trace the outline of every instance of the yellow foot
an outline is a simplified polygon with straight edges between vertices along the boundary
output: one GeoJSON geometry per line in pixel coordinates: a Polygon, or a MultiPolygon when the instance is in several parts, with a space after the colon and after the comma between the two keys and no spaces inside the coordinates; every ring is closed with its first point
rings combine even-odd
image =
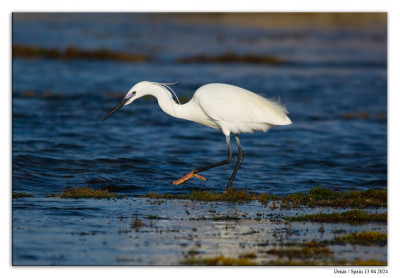
{"type": "Polygon", "coordinates": [[[173,182],[174,185],[178,185],[183,183],[194,177],[196,177],[205,181],[206,180],[207,180],[206,178],[198,174],[196,174],[195,175],[194,170],[190,172],[180,179],[173,182]]]}

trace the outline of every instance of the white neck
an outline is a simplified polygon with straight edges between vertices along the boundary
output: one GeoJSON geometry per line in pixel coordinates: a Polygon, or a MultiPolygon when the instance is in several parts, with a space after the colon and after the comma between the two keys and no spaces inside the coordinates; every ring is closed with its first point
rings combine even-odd
{"type": "Polygon", "coordinates": [[[146,94],[152,95],[157,98],[160,108],[166,113],[174,117],[188,120],[196,122],[216,128],[215,124],[213,124],[211,120],[204,112],[199,105],[192,100],[185,104],[181,105],[176,103],[171,94],[168,90],[160,85],[153,83],[151,87],[147,90],[146,94]]]}
{"type": "Polygon", "coordinates": [[[161,109],[166,113],[174,117],[181,118],[181,116],[184,105],[181,105],[177,104],[173,98],[171,93],[165,88],[160,85],[154,84],[151,88],[147,93],[148,94],[153,96],[157,98],[158,103],[161,109]]]}

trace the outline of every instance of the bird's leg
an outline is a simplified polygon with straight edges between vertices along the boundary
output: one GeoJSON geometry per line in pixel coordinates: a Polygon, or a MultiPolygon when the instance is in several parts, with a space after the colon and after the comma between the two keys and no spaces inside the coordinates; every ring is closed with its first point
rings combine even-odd
{"type": "Polygon", "coordinates": [[[203,180],[207,180],[206,178],[202,176],[197,174],[196,172],[195,174],[193,169],[191,172],[190,172],[180,179],[173,182],[174,185],[178,185],[183,183],[194,177],[196,177],[203,180]]]}
{"type": "Polygon", "coordinates": [[[236,134],[235,133],[235,138],[238,148],[238,159],[231,177],[229,181],[225,191],[228,191],[230,188],[232,184],[238,170],[244,158],[244,154],[241,147],[238,135],[236,134]]]}
{"type": "Polygon", "coordinates": [[[231,163],[233,160],[233,154],[231,146],[230,137],[226,135],[226,140],[228,147],[228,159],[199,168],[196,169],[190,172],[182,178],[173,182],[174,185],[178,185],[183,183],[195,176],[203,180],[207,179],[197,174],[198,173],[212,168],[231,163]]]}

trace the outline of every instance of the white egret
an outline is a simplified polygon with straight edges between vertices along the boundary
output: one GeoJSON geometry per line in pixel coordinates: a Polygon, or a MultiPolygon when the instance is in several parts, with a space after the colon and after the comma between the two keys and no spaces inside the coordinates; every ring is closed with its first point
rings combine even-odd
{"type": "Polygon", "coordinates": [[[225,136],[228,147],[228,159],[207,165],[193,170],[172,184],[178,185],[185,182],[193,177],[197,177],[203,180],[207,179],[197,174],[203,171],[219,166],[230,163],[234,161],[230,139],[230,134],[233,133],[238,147],[238,159],[236,165],[227,185],[226,190],[230,188],[244,157],[238,135],[240,133],[259,131],[266,131],[273,126],[282,125],[289,125],[292,123],[288,116],[288,112],[284,106],[276,101],[269,100],[257,94],[236,86],[225,84],[216,83],[204,85],[197,90],[190,101],[182,105],[175,102],[171,93],[174,93],[168,84],[146,81],[138,83],[132,87],[123,99],[103,120],[105,120],[122,107],[132,103],[135,100],[146,95],[151,95],[157,98],[158,103],[161,109],[166,113],[174,117],[192,121],[217,129],[220,129],[225,136]]]}

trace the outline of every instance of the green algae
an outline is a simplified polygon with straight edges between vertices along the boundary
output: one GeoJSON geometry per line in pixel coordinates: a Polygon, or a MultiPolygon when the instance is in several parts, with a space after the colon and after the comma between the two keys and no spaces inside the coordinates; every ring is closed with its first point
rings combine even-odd
{"type": "Polygon", "coordinates": [[[335,252],[330,249],[327,245],[333,245],[346,240],[355,244],[362,242],[364,244],[367,240],[371,240],[372,245],[377,243],[381,240],[383,241],[386,235],[378,232],[363,232],[359,233],[349,234],[349,237],[345,239],[337,239],[328,241],[326,240],[320,241],[314,240],[307,242],[284,242],[280,244],[281,248],[273,248],[267,251],[259,251],[259,253],[266,253],[278,257],[278,259],[266,262],[266,265],[272,265],[281,266],[285,265],[300,266],[340,266],[338,265],[347,266],[355,265],[366,266],[375,266],[373,265],[382,266],[387,265],[387,261],[371,260],[362,260],[358,258],[354,260],[346,260],[342,259],[338,260],[335,255],[335,252]]]}
{"type": "Polygon", "coordinates": [[[253,200],[258,200],[264,204],[268,204],[268,194],[266,193],[257,195],[255,194],[250,194],[245,190],[239,191],[234,188],[226,192],[220,193],[214,193],[210,191],[193,191],[192,193],[180,194],[163,194],[150,192],[146,195],[144,197],[152,199],[180,199],[196,201],[224,201],[242,204],[247,203],[253,200]]]}
{"type": "Polygon", "coordinates": [[[12,198],[33,198],[34,196],[34,194],[33,193],[19,192],[12,192],[12,198]]]}
{"type": "Polygon", "coordinates": [[[180,199],[196,201],[224,201],[238,203],[247,203],[256,200],[260,202],[264,205],[268,205],[269,201],[272,201],[271,209],[275,209],[279,207],[283,209],[301,208],[302,206],[315,207],[330,207],[345,208],[350,207],[354,208],[383,207],[387,206],[387,189],[372,189],[361,191],[338,192],[322,187],[312,188],[308,193],[299,192],[282,197],[266,193],[258,194],[250,194],[245,190],[241,191],[234,188],[228,191],[221,193],[216,193],[209,191],[193,191],[192,193],[180,194],[166,194],[154,193],[150,191],[147,195],[143,196],[152,199],[180,199]]]}
{"type": "MultiPolygon", "coordinates": [[[[258,257],[257,253],[251,252],[240,254],[238,258],[227,257],[223,255],[212,257],[197,257],[200,253],[197,249],[191,249],[185,256],[186,258],[181,263],[182,265],[201,266],[255,266],[262,265],[285,266],[386,266],[388,262],[377,260],[362,260],[358,258],[351,260],[337,260],[334,256],[335,252],[320,242],[312,241],[312,242],[301,244],[301,247],[279,248],[273,248],[265,252],[258,252],[278,257],[276,260],[269,260],[262,263],[255,261],[258,257]]],[[[287,245],[291,245],[289,242],[287,245]]]]}
{"type": "Polygon", "coordinates": [[[234,258],[222,256],[216,256],[218,257],[204,258],[199,258],[191,257],[186,259],[181,262],[182,265],[209,266],[254,266],[259,265],[259,264],[247,258],[234,258]]]}
{"type": "Polygon", "coordinates": [[[387,234],[376,231],[362,231],[362,232],[346,234],[342,236],[338,236],[334,238],[335,239],[329,242],[331,244],[342,244],[346,243],[358,245],[368,246],[377,245],[382,246],[387,245],[387,234]]]}
{"type": "Polygon", "coordinates": [[[358,209],[355,209],[340,213],[336,212],[326,214],[321,212],[314,214],[304,214],[299,216],[291,217],[284,218],[289,221],[301,221],[324,222],[331,222],[335,223],[342,222],[353,223],[376,222],[387,222],[387,213],[369,213],[358,209]]]}
{"type": "Polygon", "coordinates": [[[246,259],[253,259],[257,258],[257,254],[254,252],[247,252],[242,254],[241,255],[240,253],[239,258],[246,259]]]}
{"type": "Polygon", "coordinates": [[[381,261],[372,259],[370,260],[365,260],[357,259],[350,263],[350,265],[367,266],[386,266],[388,265],[386,261],[381,261]]]}
{"type": "Polygon", "coordinates": [[[108,199],[117,198],[119,194],[115,193],[109,193],[107,189],[103,190],[99,189],[98,190],[87,187],[72,187],[74,188],[63,190],[65,191],[59,194],[55,194],[50,197],[66,198],[70,198],[77,199],[82,198],[103,199],[108,199]]]}
{"type": "Polygon", "coordinates": [[[284,260],[280,259],[278,260],[274,260],[270,261],[265,265],[272,266],[325,266],[330,264],[326,262],[320,262],[313,260],[284,260]]]}
{"type": "Polygon", "coordinates": [[[270,261],[265,265],[274,266],[387,266],[387,261],[373,260],[364,260],[356,259],[351,261],[345,260],[318,261],[316,260],[299,260],[295,259],[289,260],[284,260],[281,259],[277,260],[270,261]]]}
{"type": "Polygon", "coordinates": [[[273,196],[270,197],[281,201],[281,208],[286,209],[297,208],[303,205],[311,207],[321,206],[322,207],[344,207],[342,208],[351,207],[357,208],[376,207],[387,207],[387,189],[371,189],[364,191],[337,192],[323,187],[316,187],[318,188],[313,188],[306,194],[299,192],[285,196],[281,198],[273,196]]]}

